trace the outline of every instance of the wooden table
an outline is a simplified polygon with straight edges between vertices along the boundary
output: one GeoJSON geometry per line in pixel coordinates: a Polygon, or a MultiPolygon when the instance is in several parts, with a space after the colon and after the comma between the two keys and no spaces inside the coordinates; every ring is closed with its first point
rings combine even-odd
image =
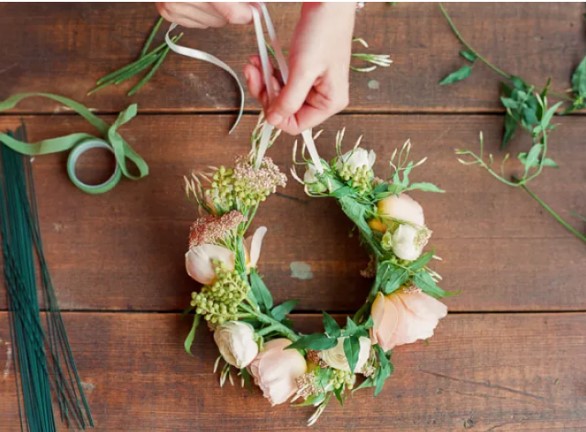
{"type": "MultiPolygon", "coordinates": [[[[196,215],[182,193],[182,175],[208,166],[231,162],[233,156],[245,151],[259,106],[248,97],[243,122],[230,137],[226,132],[236,115],[237,93],[228,76],[209,65],[172,54],[153,80],[135,98],[127,98],[123,88],[109,88],[89,97],[84,96],[97,78],[135,58],[156,15],[152,5],[109,4],[3,4],[0,8],[1,61],[0,66],[0,99],[21,91],[51,91],[78,99],[108,118],[132,102],[138,102],[141,114],[122,130],[125,137],[148,160],[152,174],[140,182],[125,181],[104,196],[86,196],[71,185],[65,173],[65,154],[37,158],[33,164],[46,250],[74,352],[99,431],[246,431],[303,429],[311,408],[270,407],[257,390],[250,393],[236,386],[220,389],[211,367],[217,351],[207,331],[199,332],[193,358],[184,353],[182,343],[191,323],[180,315],[196,286],[184,273],[183,262],[188,226],[196,215]]],[[[584,248],[523,192],[505,187],[478,168],[459,165],[452,149],[478,147],[478,131],[483,131],[489,148],[496,153],[504,119],[498,101],[499,78],[479,63],[467,82],[440,88],[437,80],[464,63],[458,56],[459,45],[434,4],[372,4],[359,13],[355,34],[368,40],[372,52],[390,53],[395,64],[368,74],[351,73],[351,104],[343,113],[326,122],[319,144],[324,155],[332,155],[334,131],[346,125],[348,146],[359,135],[379,154],[377,169],[383,169],[386,156],[410,137],[415,157],[429,155],[429,162],[414,177],[435,182],[448,191],[445,195],[418,194],[434,234],[432,245],[445,260],[435,268],[445,276],[444,288],[462,292],[446,301],[451,311],[428,344],[418,343],[397,349],[393,358],[397,371],[377,400],[367,391],[355,393],[344,409],[332,403],[314,430],[489,431],[586,430],[586,308],[584,248]]],[[[294,318],[304,330],[320,329],[319,311],[345,314],[356,309],[365,295],[368,283],[358,275],[368,258],[347,233],[350,226],[333,201],[308,199],[292,180],[285,191],[266,202],[255,222],[270,227],[260,267],[277,300],[300,298],[294,318]],[[297,261],[308,263],[314,276],[309,280],[292,279],[290,264],[297,261]]],[[[567,88],[571,72],[585,53],[583,4],[452,4],[448,7],[465,36],[484,54],[505,69],[541,86],[550,76],[558,89],[567,88]]],[[[552,135],[552,156],[562,168],[545,172],[533,187],[567,218],[572,210],[585,215],[585,118],[580,114],[558,119],[561,126],[552,135]]],[[[80,118],[37,99],[0,118],[0,129],[14,128],[22,117],[32,140],[89,129],[80,118]]],[[[188,31],[184,43],[215,53],[238,71],[256,48],[251,27],[236,27],[221,31],[188,31]]],[[[18,430],[13,370],[6,355],[8,345],[0,342],[0,368],[8,372],[0,378],[0,431],[18,430]]],[[[286,40],[292,32],[299,6],[271,5],[277,29],[286,40]]],[[[288,173],[292,138],[284,136],[270,154],[288,173]]],[[[86,157],[81,170],[86,179],[106,176],[102,157],[86,157]]],[[[0,300],[0,338],[9,339],[5,299],[0,300]]],[[[510,149],[515,153],[528,146],[527,136],[517,138],[510,149]]]]}

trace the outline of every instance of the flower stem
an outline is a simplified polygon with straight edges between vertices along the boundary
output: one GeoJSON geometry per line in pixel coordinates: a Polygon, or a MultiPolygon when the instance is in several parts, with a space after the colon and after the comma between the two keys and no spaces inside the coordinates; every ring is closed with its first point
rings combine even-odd
{"type": "Polygon", "coordinates": [[[567,230],[576,237],[583,242],[586,243],[586,235],[580,232],[571,225],[566,221],[555,211],[546,203],[538,196],[532,191],[524,184],[521,184],[521,188],[524,190],[548,212],[551,216],[567,230]]]}
{"type": "MultiPolygon", "coordinates": [[[[452,31],[461,44],[467,48],[471,52],[482,62],[496,73],[501,76],[509,80],[512,80],[513,76],[504,71],[489,61],[471,46],[464,38],[456,26],[442,3],[439,3],[439,7],[442,14],[445,18],[452,31]]],[[[550,91],[549,94],[557,98],[568,101],[573,101],[573,99],[566,94],[559,92],[550,91]]]]}
{"type": "Polygon", "coordinates": [[[475,54],[476,57],[490,68],[495,72],[505,78],[510,80],[513,77],[507,73],[493,64],[477,52],[463,37],[453,22],[450,16],[445,8],[442,3],[439,3],[439,7],[442,13],[449,25],[452,31],[459,41],[463,45],[471,52],[475,54]]]}
{"type": "Polygon", "coordinates": [[[279,333],[293,342],[299,339],[299,336],[292,330],[280,322],[271,317],[244,304],[239,305],[244,311],[254,315],[258,320],[265,324],[268,324],[269,326],[262,329],[257,332],[262,335],[270,332],[271,331],[275,331],[279,333]],[[270,328],[270,331],[266,330],[270,328]],[[260,333],[264,331],[266,333],[260,333]]]}

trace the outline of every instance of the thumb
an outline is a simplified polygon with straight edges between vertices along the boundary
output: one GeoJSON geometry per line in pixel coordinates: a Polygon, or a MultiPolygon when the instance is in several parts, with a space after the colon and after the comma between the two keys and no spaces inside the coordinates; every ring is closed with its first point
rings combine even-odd
{"type": "Polygon", "coordinates": [[[315,81],[315,77],[304,71],[300,73],[292,73],[288,82],[283,88],[275,101],[271,102],[267,111],[267,121],[273,125],[278,125],[285,119],[294,115],[302,106],[315,81]]]}

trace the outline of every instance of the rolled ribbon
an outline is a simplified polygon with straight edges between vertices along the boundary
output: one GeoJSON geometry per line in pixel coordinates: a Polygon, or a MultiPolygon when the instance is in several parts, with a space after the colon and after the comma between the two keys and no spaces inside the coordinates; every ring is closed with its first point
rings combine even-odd
{"type": "Polygon", "coordinates": [[[116,130],[137,115],[137,105],[133,104],[121,112],[115,121],[110,125],[98,117],[82,104],[68,98],[59,95],[48,93],[20,93],[0,102],[0,112],[12,109],[22,100],[31,97],[43,97],[56,101],[69,108],[81,116],[99,131],[101,138],[87,133],[78,133],[47,139],[33,143],[24,142],[4,133],[0,133],[0,141],[5,145],[22,154],[33,156],[72,150],[68,158],[67,167],[68,176],[74,185],[84,192],[91,194],[100,194],[111,190],[120,180],[122,175],[132,180],[138,180],[148,175],[149,169],[145,160],[137,153],[131,147],[116,130]],[[114,172],[108,180],[98,185],[89,185],[83,182],[77,177],[75,168],[80,156],[84,153],[95,148],[106,148],[114,154],[116,165],[114,172]],[[132,174],[128,168],[128,160],[134,164],[138,171],[137,175],[132,174]]]}

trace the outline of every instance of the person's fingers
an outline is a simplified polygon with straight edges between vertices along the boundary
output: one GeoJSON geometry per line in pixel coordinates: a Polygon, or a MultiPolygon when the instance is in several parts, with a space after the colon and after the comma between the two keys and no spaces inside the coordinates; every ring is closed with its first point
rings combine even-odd
{"type": "Polygon", "coordinates": [[[210,3],[202,2],[200,3],[182,3],[183,7],[183,15],[188,16],[204,25],[211,27],[222,27],[229,23],[222,15],[220,15],[217,11],[210,3]]]}
{"type": "Polygon", "coordinates": [[[226,19],[218,13],[212,6],[207,3],[157,3],[157,8],[159,12],[166,20],[188,28],[200,28],[204,29],[210,27],[221,27],[227,24],[226,19]]]}
{"type": "MultiPolygon", "coordinates": [[[[246,64],[243,71],[246,80],[247,86],[251,95],[261,103],[265,109],[269,103],[267,91],[261,71],[258,67],[252,64],[246,64]]],[[[270,81],[277,95],[280,91],[280,85],[276,77],[272,76],[270,81]]]]}
{"type": "Polygon", "coordinates": [[[267,121],[274,125],[278,125],[288,118],[292,116],[300,109],[315,81],[316,76],[304,69],[292,69],[289,79],[280,94],[274,102],[272,102],[267,112],[267,121]]]}
{"type": "Polygon", "coordinates": [[[247,3],[213,3],[213,6],[216,10],[228,23],[235,24],[249,24],[252,20],[252,14],[251,5],[247,3]]]}

